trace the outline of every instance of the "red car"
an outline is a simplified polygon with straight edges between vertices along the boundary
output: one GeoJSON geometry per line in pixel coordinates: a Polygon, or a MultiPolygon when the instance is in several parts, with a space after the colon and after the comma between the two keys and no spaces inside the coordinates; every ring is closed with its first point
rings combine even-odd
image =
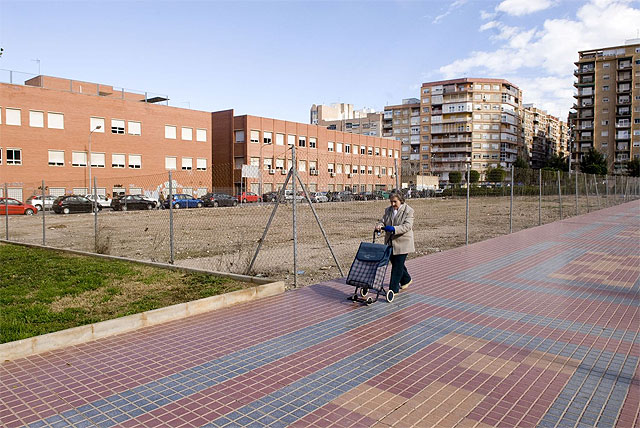
{"type": "Polygon", "coordinates": [[[243,192],[235,197],[240,201],[244,203],[251,202],[260,202],[261,200],[260,196],[252,192],[243,192]]]}
{"type": "Polygon", "coordinates": [[[7,211],[9,215],[17,214],[20,215],[32,215],[37,212],[35,206],[29,204],[25,204],[15,199],[11,198],[0,198],[0,215],[6,215],[7,211]]]}

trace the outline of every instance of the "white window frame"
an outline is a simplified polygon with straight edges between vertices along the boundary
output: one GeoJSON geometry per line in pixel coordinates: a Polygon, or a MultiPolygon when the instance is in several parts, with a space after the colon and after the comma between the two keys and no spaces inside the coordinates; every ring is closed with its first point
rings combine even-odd
{"type": "Polygon", "coordinates": [[[64,128],[64,114],[59,112],[48,112],[47,115],[47,128],[50,129],[59,129],[63,130],[64,128]]]}
{"type": "Polygon", "coordinates": [[[329,141],[327,145],[327,151],[330,152],[334,152],[334,142],[330,141],[329,141]]]}
{"type": "Polygon", "coordinates": [[[126,164],[126,154],[112,153],[112,168],[125,168],[126,164]]]}
{"type": "Polygon", "coordinates": [[[21,109],[11,108],[5,108],[5,124],[11,126],[21,126],[21,109]]]}
{"type": "Polygon", "coordinates": [[[111,121],[111,132],[112,134],[123,135],[125,134],[125,125],[126,121],[123,119],[118,119],[112,118],[111,121]]]}
{"type": "Polygon", "coordinates": [[[196,142],[207,142],[207,130],[202,128],[196,128],[196,142]]]}
{"type": "Polygon", "coordinates": [[[181,170],[192,170],[193,168],[193,158],[191,157],[182,157],[181,160],[181,170]]]}
{"type": "Polygon", "coordinates": [[[309,148],[313,148],[313,149],[317,148],[317,138],[315,137],[309,137],[309,148]]]}
{"type": "Polygon", "coordinates": [[[6,151],[6,157],[5,164],[8,165],[22,165],[22,158],[23,160],[22,153],[22,149],[18,148],[7,148],[6,151]],[[10,162],[9,157],[9,151],[12,151],[14,154],[13,158],[10,162]],[[19,153],[19,160],[16,161],[15,156],[15,152],[19,153]]]}
{"type": "Polygon", "coordinates": [[[106,154],[102,152],[92,152],[90,156],[91,163],[91,167],[94,168],[105,168],[106,159],[106,154]],[[100,164],[100,158],[102,158],[102,162],[100,164]]]}
{"type": "Polygon", "coordinates": [[[256,144],[260,142],[260,131],[258,130],[251,130],[250,133],[250,142],[252,143],[256,143],[256,144]]]}
{"type": "Polygon", "coordinates": [[[263,144],[272,144],[273,140],[273,133],[270,131],[263,131],[263,144]]]}
{"type": "Polygon", "coordinates": [[[165,170],[176,170],[177,166],[177,156],[165,156],[165,170]]]}
{"type": "Polygon", "coordinates": [[[186,141],[193,141],[193,128],[187,127],[181,127],[181,140],[186,141]]]}
{"type": "Polygon", "coordinates": [[[128,127],[127,132],[128,130],[128,135],[140,136],[141,134],[141,122],[139,121],[128,121],[128,127]]]}
{"type": "Polygon", "coordinates": [[[197,158],[196,163],[196,169],[199,171],[206,171],[207,169],[207,159],[205,158],[197,158]]]}
{"type": "Polygon", "coordinates": [[[177,126],[173,125],[165,125],[165,139],[171,139],[175,140],[177,137],[177,126]]]}
{"type": "Polygon", "coordinates": [[[41,111],[30,110],[29,113],[29,126],[32,127],[40,128],[44,128],[44,113],[45,112],[41,111]]]}
{"type": "Polygon", "coordinates": [[[96,133],[104,133],[105,131],[105,119],[100,117],[90,117],[90,126],[89,131],[91,132],[92,131],[96,133]],[[97,126],[101,126],[98,130],[97,126]]]}
{"type": "Polygon", "coordinates": [[[64,151],[62,150],[48,150],[48,165],[51,166],[64,166],[65,162],[64,159],[64,151]]]}
{"type": "Polygon", "coordinates": [[[142,155],[136,154],[129,154],[128,157],[128,168],[133,169],[141,169],[142,163],[141,159],[142,155]]]}
{"type": "Polygon", "coordinates": [[[284,140],[285,142],[284,134],[280,133],[276,133],[276,139],[275,144],[280,146],[284,146],[284,140]]]}
{"type": "Polygon", "coordinates": [[[75,167],[81,167],[83,168],[87,167],[88,156],[86,152],[73,151],[72,154],[72,166],[75,167]]]}

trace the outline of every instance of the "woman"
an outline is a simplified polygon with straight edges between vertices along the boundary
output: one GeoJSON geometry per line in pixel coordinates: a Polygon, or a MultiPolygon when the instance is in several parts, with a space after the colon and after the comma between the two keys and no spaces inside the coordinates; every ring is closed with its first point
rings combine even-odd
{"type": "Polygon", "coordinates": [[[390,203],[390,207],[386,208],[383,217],[376,226],[376,231],[385,230],[385,244],[392,246],[393,250],[390,259],[392,266],[391,277],[389,287],[394,293],[398,293],[402,289],[407,288],[412,282],[411,278],[405,266],[405,263],[408,253],[415,251],[414,243],[413,230],[414,210],[406,204],[403,195],[399,193],[393,192],[389,196],[390,203]]]}

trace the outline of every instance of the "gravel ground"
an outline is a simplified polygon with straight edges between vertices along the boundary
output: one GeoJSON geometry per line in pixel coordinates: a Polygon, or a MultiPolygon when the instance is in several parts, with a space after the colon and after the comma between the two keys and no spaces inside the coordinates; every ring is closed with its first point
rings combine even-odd
{"type": "MultiPolygon", "coordinates": [[[[174,258],[176,264],[226,272],[245,273],[273,209],[273,204],[250,204],[238,207],[174,210],[174,258]]],[[[170,257],[169,210],[114,212],[106,209],[98,215],[98,252],[144,260],[168,261],[170,257]]],[[[389,201],[358,201],[359,202],[313,204],[346,276],[360,241],[371,241],[373,228],[389,201]]],[[[414,229],[417,252],[409,257],[415,257],[464,245],[466,200],[461,198],[408,199],[416,214],[414,229]]],[[[311,210],[306,203],[299,205],[297,224],[299,285],[307,285],[340,276],[311,210]]],[[[293,254],[292,207],[289,203],[278,208],[252,273],[293,283],[293,254]]],[[[469,239],[472,243],[509,233],[510,197],[475,197],[469,201],[469,239]]],[[[94,250],[94,216],[90,214],[59,215],[47,213],[45,217],[46,245],[90,251],[94,250]]],[[[42,213],[35,216],[11,216],[9,220],[9,239],[16,241],[42,244],[42,213]]],[[[539,218],[538,197],[517,196],[513,204],[513,232],[537,225],[539,218]]],[[[551,195],[543,198],[540,217],[543,224],[561,219],[558,197],[551,195]]],[[[563,202],[563,219],[576,214],[575,198],[567,197],[563,202]]],[[[586,197],[578,201],[579,214],[587,213],[586,197]]],[[[0,237],[5,237],[5,218],[0,216],[0,237]]],[[[590,196],[589,203],[591,211],[598,208],[598,200],[590,196]]],[[[612,205],[615,201],[601,197],[600,207],[612,205]]]]}

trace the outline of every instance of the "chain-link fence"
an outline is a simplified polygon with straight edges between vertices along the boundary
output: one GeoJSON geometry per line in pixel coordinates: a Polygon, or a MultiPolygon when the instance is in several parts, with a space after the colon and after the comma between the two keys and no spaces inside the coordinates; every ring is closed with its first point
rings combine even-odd
{"type": "MultiPolygon", "coordinates": [[[[370,240],[374,225],[388,205],[388,190],[394,187],[395,178],[360,170],[356,173],[320,173],[316,170],[295,172],[300,179],[294,192],[292,175],[283,169],[261,171],[252,178],[242,178],[239,170],[230,166],[212,171],[187,170],[144,176],[102,177],[99,170],[93,177],[93,190],[88,179],[76,181],[39,181],[31,183],[2,183],[0,190],[1,199],[0,236],[10,241],[40,244],[226,272],[259,275],[294,283],[294,246],[295,241],[298,286],[340,276],[333,254],[346,274],[360,241],[370,240]],[[9,215],[22,209],[11,198],[36,206],[37,215],[9,215]],[[300,182],[304,183],[312,201],[311,205],[304,199],[300,182]],[[236,183],[229,179],[228,170],[234,170],[236,183]],[[288,178],[288,188],[277,194],[288,178]],[[71,195],[89,196],[89,201],[71,195]]],[[[640,198],[640,180],[636,177],[594,175],[530,169],[513,169],[501,181],[472,183],[467,190],[464,177],[459,186],[441,191],[404,191],[415,212],[414,232],[417,252],[413,257],[483,240],[640,198]]]]}

